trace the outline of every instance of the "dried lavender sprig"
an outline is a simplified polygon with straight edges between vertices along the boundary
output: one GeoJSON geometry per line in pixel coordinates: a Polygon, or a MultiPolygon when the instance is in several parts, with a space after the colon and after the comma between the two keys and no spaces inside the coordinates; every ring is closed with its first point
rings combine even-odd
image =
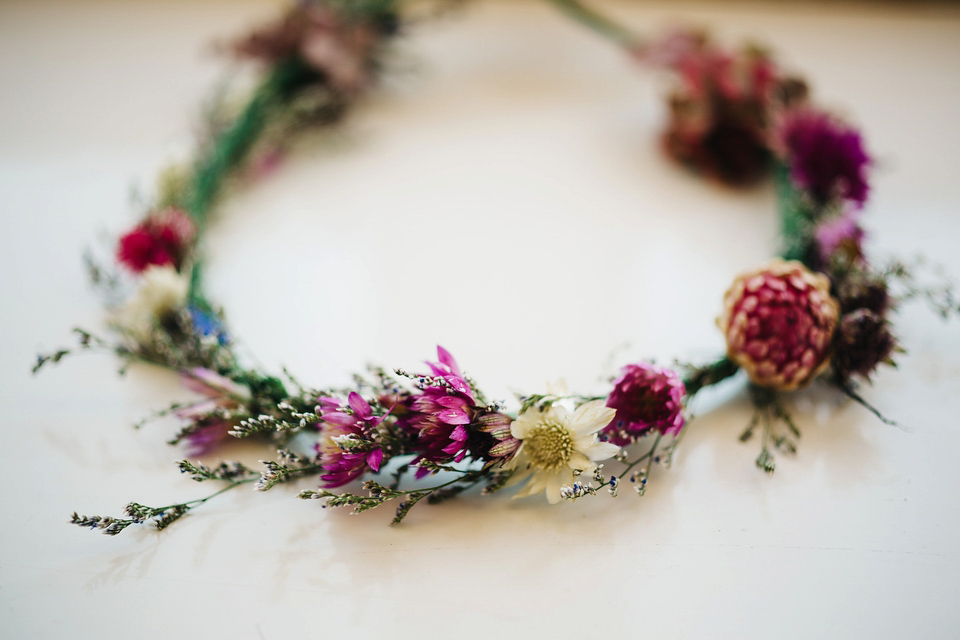
{"type": "Polygon", "coordinates": [[[99,530],[107,535],[117,535],[132,524],[142,524],[151,519],[157,530],[163,530],[191,510],[213,498],[240,485],[252,482],[255,478],[241,478],[233,481],[219,490],[205,497],[181,503],[159,507],[151,507],[132,502],[125,507],[126,518],[78,515],[75,511],[72,515],[70,523],[99,530]]]}
{"type": "MultiPolygon", "coordinates": [[[[604,465],[598,465],[592,474],[592,481],[583,482],[578,480],[561,488],[561,497],[570,500],[575,500],[582,497],[595,495],[606,487],[612,497],[617,497],[622,478],[630,476],[631,481],[636,482],[638,474],[632,474],[633,469],[642,463],[648,462],[639,473],[641,480],[637,493],[642,496],[645,490],[651,462],[662,463],[669,466],[676,440],[665,448],[665,453],[661,456],[657,455],[663,435],[658,433],[653,443],[646,453],[631,461],[628,458],[626,449],[614,457],[614,461],[625,465],[621,471],[608,477],[604,473],[604,465]]],[[[575,472],[575,476],[583,475],[575,472]]]]}
{"type": "Polygon", "coordinates": [[[222,461],[217,467],[210,467],[199,463],[192,463],[187,460],[181,460],[176,463],[181,472],[191,474],[191,479],[200,482],[209,480],[232,481],[243,478],[248,479],[254,479],[259,477],[260,473],[250,468],[238,461],[222,461]]]}
{"type": "Polygon", "coordinates": [[[395,525],[400,524],[414,506],[424,498],[438,495],[436,502],[452,497],[492,475],[489,469],[468,470],[462,476],[436,486],[402,490],[386,486],[372,480],[365,481],[362,488],[369,493],[365,496],[350,492],[336,493],[326,490],[304,490],[297,496],[302,499],[326,499],[324,507],[333,507],[350,506],[354,507],[351,513],[356,514],[375,508],[394,500],[402,500],[397,507],[396,515],[391,524],[395,525]]]}

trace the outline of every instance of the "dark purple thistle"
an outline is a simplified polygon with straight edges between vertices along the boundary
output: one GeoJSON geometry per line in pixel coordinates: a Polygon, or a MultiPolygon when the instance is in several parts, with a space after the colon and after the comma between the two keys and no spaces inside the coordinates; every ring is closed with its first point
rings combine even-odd
{"type": "Polygon", "coordinates": [[[836,198],[847,200],[860,207],[866,201],[869,189],[866,176],[866,168],[872,161],[864,149],[861,134],[826,114],[813,111],[801,111],[790,116],[784,123],[781,135],[787,151],[787,159],[792,180],[813,198],[817,204],[824,205],[836,198]]]}
{"type": "Polygon", "coordinates": [[[867,380],[880,364],[889,362],[896,345],[896,340],[890,331],[887,321],[881,316],[867,309],[863,308],[847,314],[841,318],[834,339],[834,352],[831,362],[833,369],[841,379],[846,380],[855,375],[867,380]]]}

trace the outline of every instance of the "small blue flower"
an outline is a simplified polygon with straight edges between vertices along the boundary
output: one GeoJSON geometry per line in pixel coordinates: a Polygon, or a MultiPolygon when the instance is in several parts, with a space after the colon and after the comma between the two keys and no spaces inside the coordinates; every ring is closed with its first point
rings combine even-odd
{"type": "Polygon", "coordinates": [[[205,311],[194,305],[190,305],[189,310],[194,328],[197,333],[203,336],[214,336],[221,346],[225,345],[229,343],[229,337],[221,320],[218,316],[210,312],[205,311]]]}

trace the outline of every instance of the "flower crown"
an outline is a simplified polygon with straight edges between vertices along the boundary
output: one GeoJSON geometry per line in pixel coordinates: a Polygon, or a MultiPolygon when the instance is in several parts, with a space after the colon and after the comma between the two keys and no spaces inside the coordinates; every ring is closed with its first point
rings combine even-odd
{"type": "MultiPolygon", "coordinates": [[[[606,492],[616,496],[624,482],[642,496],[655,465],[668,466],[686,426],[689,403],[702,390],[744,371],[755,413],[741,439],[761,430],[761,448],[755,464],[767,473],[775,470],[773,451],[795,452],[799,431],[782,399],[818,380],[888,421],[859,394],[859,387],[900,350],[890,317],[897,301],[923,296],[944,316],[960,311],[950,287],[921,287],[902,263],[877,268],[865,256],[860,218],[869,192],[870,158],[857,129],[817,107],[804,80],[782,72],[768,52],[755,46],[726,51],[702,33],[680,32],[645,42],[574,0],[552,0],[561,10],[624,48],[641,66],[669,70],[674,78],[662,148],[672,158],[705,177],[732,185],[748,185],[773,175],[777,188],[783,243],[779,258],[739,274],[725,293],[716,323],[726,339],[727,353],[708,364],[666,367],[643,361],[623,367],[604,396],[584,396],[559,387],[518,397],[515,409],[489,399],[444,347],[418,372],[372,367],[347,388],[316,389],[243,363],[222,315],[203,290],[201,245],[210,213],[232,180],[264,178],[305,128],[335,126],[375,85],[393,41],[407,20],[400,0],[361,3],[330,0],[300,2],[281,19],[227,45],[228,53],[261,66],[261,81],[238,110],[224,102],[213,109],[194,161],[162,172],[156,196],[138,224],[117,240],[115,266],[90,265],[94,282],[109,292],[109,335],[101,337],[77,328],[79,351],[108,350],[127,363],[149,363],[176,373],[199,399],[158,413],[177,416],[183,426],[170,443],[184,445],[191,457],[208,454],[232,438],[258,439],[278,452],[261,470],[228,460],[213,466],[182,460],[178,468],[196,481],[220,484],[215,494],[162,508],[129,503],[122,518],[73,515],[72,522],[114,535],[134,524],[150,522],[160,530],[223,491],[251,483],[259,492],[304,476],[316,476],[320,486],[298,496],[359,512],[391,503],[397,524],[423,499],[435,504],[477,486],[486,495],[520,484],[513,497],[544,495],[551,504],[606,492]]],[[[74,352],[64,349],[38,357],[34,372],[74,352]]]]}

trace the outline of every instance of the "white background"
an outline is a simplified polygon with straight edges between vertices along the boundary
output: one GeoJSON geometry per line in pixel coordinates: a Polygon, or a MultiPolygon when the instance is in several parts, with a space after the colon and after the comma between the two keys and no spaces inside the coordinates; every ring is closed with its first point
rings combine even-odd
{"type": "MultiPolygon", "coordinates": [[[[960,470],[956,462],[960,441],[960,330],[915,305],[897,315],[897,331],[910,352],[864,393],[911,432],[883,425],[862,409],[815,390],[795,399],[803,436],[796,458],[779,457],[776,475],[767,478],[753,466],[758,444],[736,442],[751,412],[736,383],[705,399],[671,470],[658,470],[644,499],[630,493],[550,507],[543,501],[469,495],[440,507],[418,506],[402,527],[390,529],[388,511],[353,517],[294,499],[310,482],[260,495],[240,488],[161,532],[132,529],[114,539],[67,525],[70,511],[118,515],[128,500],[160,505],[205,494],[172,466],[183,453],[164,444],[176,426],[164,421],[135,432],[130,424],[185,393],[164,374],[138,369],[119,379],[109,356],[84,356],[32,378],[27,371],[36,353],[68,342],[71,326],[101,327],[102,312],[81,268],[80,253],[129,227],[139,214],[128,198],[132,185],[148,190],[157,168],[188,153],[199,106],[226,69],[209,45],[276,13],[274,3],[202,2],[25,2],[0,5],[0,395],[4,484],[0,528],[0,630],[9,638],[169,636],[176,632],[238,638],[329,637],[956,637],[960,631],[960,470]]],[[[667,85],[603,41],[538,3],[488,3],[407,32],[384,87],[337,135],[300,151],[280,172],[230,198],[209,240],[209,285],[247,349],[270,369],[283,364],[315,386],[339,384],[369,361],[415,369],[442,343],[495,398],[538,389],[561,376],[580,391],[602,391],[601,377],[640,357],[707,359],[724,348],[713,324],[725,286],[737,271],[765,260],[777,246],[772,188],[732,191],[700,181],[662,159],[656,146],[667,85]]],[[[682,18],[711,28],[730,44],[749,36],[774,45],[786,67],[808,74],[819,100],[860,124],[877,160],[867,224],[874,256],[927,254],[960,278],[960,73],[960,10],[885,5],[604,4],[639,32],[654,33],[682,18]]],[[[224,455],[257,460],[258,451],[232,447],[224,455]]]]}

